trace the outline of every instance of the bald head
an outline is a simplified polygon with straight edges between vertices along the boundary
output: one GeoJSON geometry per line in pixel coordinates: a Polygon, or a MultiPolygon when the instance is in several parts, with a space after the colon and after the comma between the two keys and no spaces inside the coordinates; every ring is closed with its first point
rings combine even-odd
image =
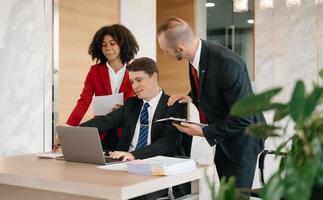
{"type": "Polygon", "coordinates": [[[193,60],[197,48],[199,43],[199,38],[195,36],[190,26],[183,20],[179,18],[175,17],[171,17],[161,24],[157,31],[157,37],[159,45],[162,51],[167,54],[174,57],[178,60],[187,59],[191,61],[193,60]]]}
{"type": "Polygon", "coordinates": [[[158,37],[162,35],[165,39],[170,44],[176,45],[180,43],[187,43],[195,39],[196,37],[190,26],[183,20],[179,18],[175,17],[170,17],[165,21],[161,24],[157,31],[157,35],[158,37]]]}

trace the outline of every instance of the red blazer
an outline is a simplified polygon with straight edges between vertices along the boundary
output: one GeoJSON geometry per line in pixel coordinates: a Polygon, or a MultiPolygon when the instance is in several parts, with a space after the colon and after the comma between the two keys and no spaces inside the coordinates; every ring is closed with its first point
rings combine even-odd
{"type": "MultiPolygon", "coordinates": [[[[92,66],[87,75],[82,92],[76,106],[75,106],[66,123],[72,126],[77,126],[80,122],[84,116],[87,111],[92,100],[93,95],[98,96],[111,95],[112,91],[110,82],[109,73],[106,64],[97,64],[92,66]]],[[[126,70],[118,93],[124,92],[124,102],[130,97],[134,96],[134,93],[130,83],[129,78],[128,71],[126,70]]]]}

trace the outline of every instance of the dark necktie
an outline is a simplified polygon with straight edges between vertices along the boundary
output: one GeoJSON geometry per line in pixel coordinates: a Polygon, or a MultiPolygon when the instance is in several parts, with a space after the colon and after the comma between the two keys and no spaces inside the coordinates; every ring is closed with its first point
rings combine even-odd
{"type": "Polygon", "coordinates": [[[137,149],[143,147],[147,145],[148,133],[148,127],[149,129],[148,122],[148,110],[149,104],[147,103],[145,103],[141,112],[140,113],[140,128],[138,142],[136,148],[137,149]]]}
{"type": "MultiPolygon", "coordinates": [[[[194,88],[193,88],[195,92],[197,99],[200,99],[199,92],[199,77],[198,77],[196,68],[191,64],[190,65],[192,74],[194,82],[194,88]]],[[[197,105],[198,107],[200,119],[200,122],[205,123],[207,123],[207,120],[204,112],[199,105],[197,105]]]]}

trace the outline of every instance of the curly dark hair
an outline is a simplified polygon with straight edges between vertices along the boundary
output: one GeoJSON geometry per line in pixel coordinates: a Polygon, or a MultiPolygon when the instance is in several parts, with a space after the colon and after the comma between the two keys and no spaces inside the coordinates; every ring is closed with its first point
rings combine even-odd
{"type": "Polygon", "coordinates": [[[131,61],[135,56],[139,50],[139,47],[137,42],[134,36],[130,31],[129,29],[124,26],[120,24],[114,24],[110,26],[105,26],[99,29],[95,34],[89,46],[88,52],[91,56],[93,61],[100,64],[105,63],[107,62],[107,58],[104,55],[102,51],[102,46],[103,40],[105,35],[110,35],[116,42],[119,45],[120,49],[120,58],[123,64],[125,64],[131,61]]]}

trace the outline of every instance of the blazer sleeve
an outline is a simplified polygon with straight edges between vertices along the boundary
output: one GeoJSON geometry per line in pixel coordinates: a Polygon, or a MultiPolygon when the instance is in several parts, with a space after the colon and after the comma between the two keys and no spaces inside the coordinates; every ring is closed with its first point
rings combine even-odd
{"type": "MultiPolygon", "coordinates": [[[[250,80],[248,74],[247,69],[244,63],[239,61],[233,60],[226,60],[223,64],[221,68],[221,79],[217,79],[217,83],[221,90],[226,103],[230,107],[238,100],[242,97],[247,96],[252,94],[252,90],[250,80]]],[[[211,146],[221,141],[236,135],[244,133],[245,128],[255,121],[253,116],[240,118],[229,114],[223,119],[214,121],[206,127],[202,129],[205,137],[211,146]]]]}
{"type": "Polygon", "coordinates": [[[76,126],[79,125],[80,122],[84,116],[88,109],[90,104],[91,104],[92,98],[94,94],[94,87],[92,79],[96,77],[95,76],[93,68],[91,68],[91,69],[87,75],[82,92],[79,99],[78,99],[77,103],[69,117],[66,123],[72,126],[76,126]]]}
{"type": "Polygon", "coordinates": [[[96,116],[92,119],[81,124],[80,125],[80,126],[87,127],[95,127],[97,128],[99,132],[108,132],[109,130],[118,128],[123,126],[124,125],[125,117],[125,106],[123,106],[118,109],[107,114],[108,115],[102,116],[96,116]]]}
{"type": "MultiPolygon", "coordinates": [[[[164,127],[160,134],[160,137],[149,145],[131,152],[135,157],[137,159],[142,159],[159,155],[167,155],[173,153],[178,145],[180,145],[181,137],[181,132],[177,130],[177,128],[171,124],[162,124],[164,127]]],[[[171,108],[169,113],[168,113],[166,117],[176,117],[181,118],[186,117],[186,104],[175,103],[171,108]]],[[[159,131],[161,129],[158,127],[156,127],[155,131],[159,131]]]]}

